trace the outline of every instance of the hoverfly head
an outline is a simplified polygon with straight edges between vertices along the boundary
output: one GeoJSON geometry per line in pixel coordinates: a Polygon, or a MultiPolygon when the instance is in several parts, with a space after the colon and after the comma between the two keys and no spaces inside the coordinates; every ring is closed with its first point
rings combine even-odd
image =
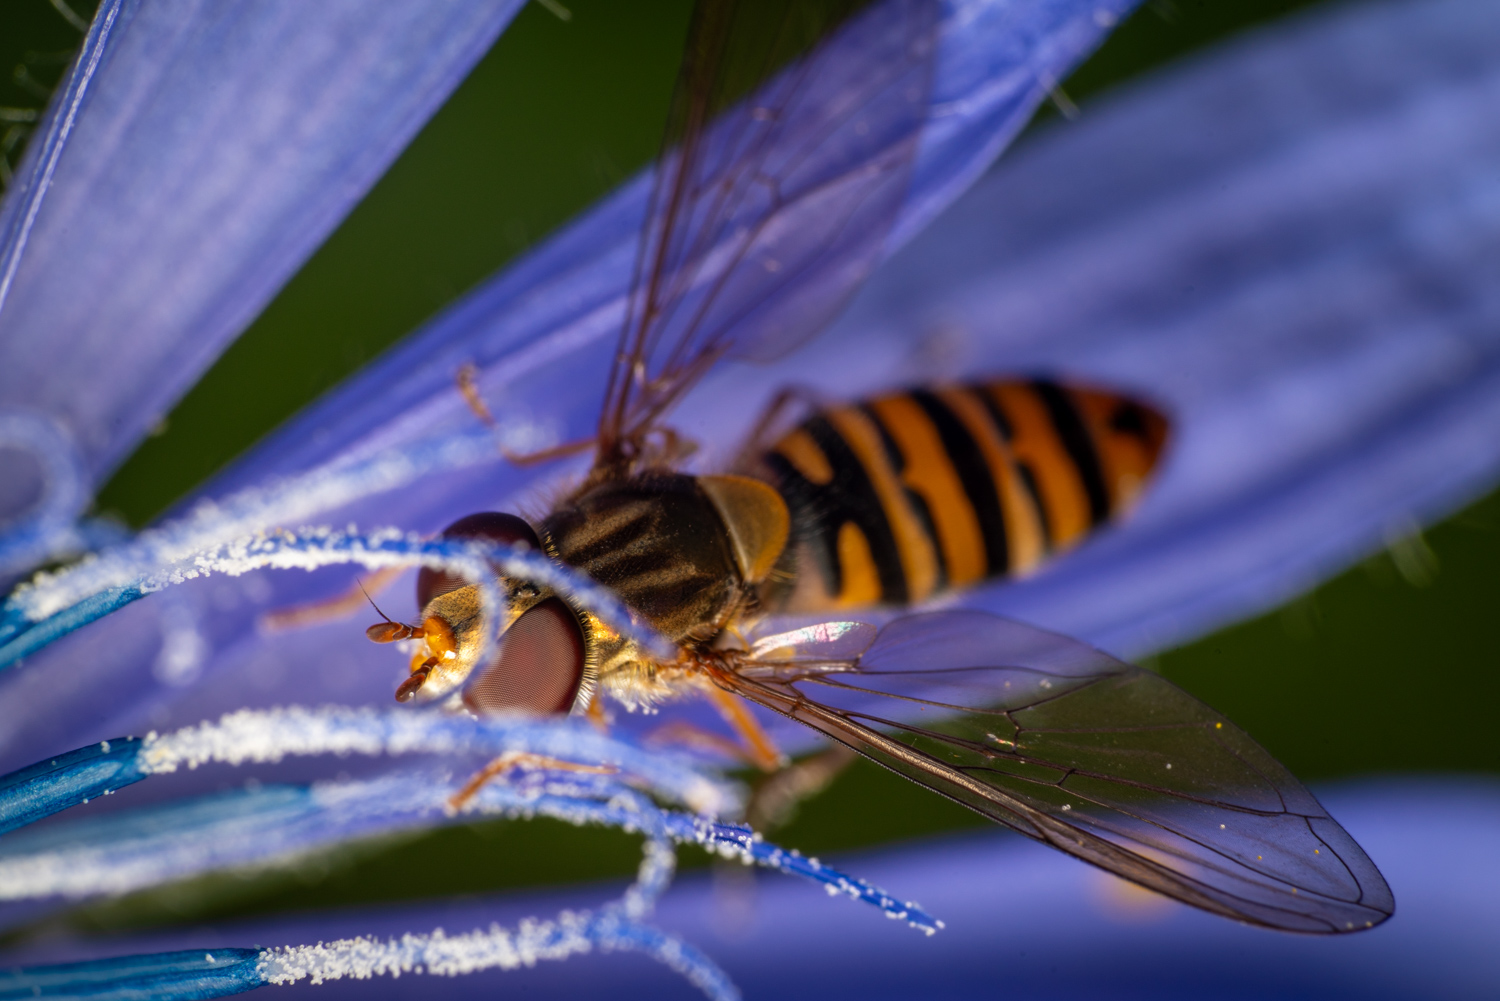
{"type": "MultiPolygon", "coordinates": [[[[482,610],[479,585],[460,575],[424,566],[418,574],[416,595],[423,619],[420,628],[385,621],[366,631],[377,643],[414,637],[423,641],[412,659],[410,675],[396,691],[397,701],[409,701],[420,693],[427,700],[461,689],[463,705],[476,714],[515,713],[540,716],[570,713],[581,689],[587,657],[585,635],[578,615],[564,600],[530,581],[497,578],[508,604],[503,622],[490,627],[482,610]],[[499,639],[487,663],[481,663],[487,628],[494,628],[499,639]]],[[[482,512],[459,519],[441,532],[443,538],[471,538],[506,544],[525,544],[539,551],[543,548],[535,530],[524,520],[510,513],[482,512]]]]}

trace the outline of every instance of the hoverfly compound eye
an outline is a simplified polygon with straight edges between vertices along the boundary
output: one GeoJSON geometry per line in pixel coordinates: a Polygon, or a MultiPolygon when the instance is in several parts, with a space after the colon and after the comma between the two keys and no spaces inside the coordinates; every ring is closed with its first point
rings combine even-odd
{"type": "MultiPolygon", "coordinates": [[[[515,515],[496,512],[481,512],[462,518],[446,527],[439,536],[446,539],[478,539],[505,544],[525,543],[537,550],[542,549],[537,534],[527,522],[515,515]]],[[[416,591],[419,608],[425,608],[434,598],[469,584],[462,576],[423,566],[418,574],[416,591]]]]}
{"type": "Polygon", "coordinates": [[[576,614],[560,599],[553,596],[520,615],[502,638],[498,656],[488,668],[476,672],[462,695],[465,705],[476,714],[499,713],[519,713],[529,715],[553,715],[569,713],[578,695],[585,669],[585,642],[576,614]]]}

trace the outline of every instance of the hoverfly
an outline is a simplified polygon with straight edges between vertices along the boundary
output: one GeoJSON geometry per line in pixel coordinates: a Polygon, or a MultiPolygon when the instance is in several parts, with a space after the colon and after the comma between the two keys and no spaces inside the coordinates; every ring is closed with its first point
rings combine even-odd
{"type": "Polygon", "coordinates": [[[538,520],[485,511],[450,524],[445,535],[526,544],[604,584],[680,650],[675,661],[660,661],[567,596],[525,580],[500,579],[509,603],[504,622],[485,619],[476,583],[426,568],[416,582],[421,625],[372,625],[371,640],[416,639],[420,648],[396,698],[449,699],[475,713],[596,714],[606,696],[630,708],[688,696],[707,697],[744,740],[749,758],[772,768],[779,757],[743,702],[776,712],[1002,824],[1167,896],[1246,923],[1314,933],[1367,929],[1393,913],[1391,892],[1368,857],[1292,775],[1237,727],[1161,678],[1066,638],[973,610],[904,611],[986,581],[1026,572],[1124,513],[1158,463],[1169,423],[1147,403],[1109,392],[1036,379],[923,386],[855,402],[806,401],[790,391],[771,406],[733,468],[708,476],[681,471],[689,446],[663,421],[670,408],[720,360],[775,357],[822,328],[881,257],[902,207],[926,118],[935,47],[936,0],[698,2],[641,240],[631,298],[602,402],[589,473],[538,520]],[[815,227],[787,225],[790,205],[819,219],[815,227]],[[498,633],[497,653],[481,664],[479,651],[498,633]]]}

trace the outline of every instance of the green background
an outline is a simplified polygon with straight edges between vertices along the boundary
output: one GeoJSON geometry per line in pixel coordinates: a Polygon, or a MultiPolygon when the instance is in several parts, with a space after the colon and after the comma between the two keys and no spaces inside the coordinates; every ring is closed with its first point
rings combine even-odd
{"type": "MultiPolygon", "coordinates": [[[[102,491],[98,507],[141,525],[306,403],[646,164],[656,149],[689,8],[688,0],[572,0],[570,22],[531,4],[370,195],[102,491]]],[[[1491,711],[1500,695],[1500,649],[1486,612],[1500,596],[1500,499],[1499,493],[1355,568],[1282,609],[1152,659],[1153,666],[1239,723],[1304,779],[1319,783],[1376,773],[1423,771],[1500,772],[1491,711]]],[[[106,930],[278,910],[458,893],[628,874],[640,858],[635,838],[537,821],[468,825],[409,839],[347,847],[273,874],[212,876],[82,908],[62,919],[76,927],[106,930]]],[[[872,766],[860,764],[775,835],[780,843],[822,853],[980,824],[979,818],[872,766]]],[[[1086,115],[1089,96],[1230,34],[1287,15],[1306,4],[1258,0],[1181,0],[1146,4],[1064,86],[1086,115]]],[[[76,43],[77,36],[43,0],[8,0],[0,16],[0,69],[76,43]]],[[[36,105],[37,100],[8,73],[0,83],[0,106],[36,105]]],[[[689,851],[685,864],[706,862],[689,851]]]]}

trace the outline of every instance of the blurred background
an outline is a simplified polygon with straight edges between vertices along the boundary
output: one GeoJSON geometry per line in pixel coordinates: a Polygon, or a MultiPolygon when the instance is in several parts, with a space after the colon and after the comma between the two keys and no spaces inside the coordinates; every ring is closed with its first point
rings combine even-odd
{"type": "MultiPolygon", "coordinates": [[[[565,0],[566,7],[532,2],[361,205],[103,489],[95,509],[142,526],[307,403],[647,164],[656,151],[691,3],[687,0],[565,0]]],[[[1500,499],[1498,492],[1391,547],[1278,610],[1148,660],[1153,667],[1235,720],[1314,788],[1372,775],[1500,772],[1491,708],[1500,701],[1500,645],[1489,623],[1500,596],[1500,499]]],[[[537,820],[475,824],[408,839],[355,846],[274,874],[213,876],[83,907],[53,921],[78,930],[112,931],[364,902],[431,897],[629,875],[640,858],[634,838],[537,820]]],[[[1044,107],[1019,146],[1044,129],[1066,129],[1103,91],[1198,50],[1313,6],[1284,0],[1154,0],[1140,8],[1044,107]]],[[[858,764],[775,835],[778,842],[816,854],[891,843],[987,822],[872,766],[858,764]]],[[[58,80],[94,6],[82,1],[6,0],[0,15],[0,181],[17,160],[30,122],[58,80]]],[[[686,851],[684,865],[708,865],[707,857],[686,851]]],[[[45,930],[10,931],[11,943],[45,930]]]]}

